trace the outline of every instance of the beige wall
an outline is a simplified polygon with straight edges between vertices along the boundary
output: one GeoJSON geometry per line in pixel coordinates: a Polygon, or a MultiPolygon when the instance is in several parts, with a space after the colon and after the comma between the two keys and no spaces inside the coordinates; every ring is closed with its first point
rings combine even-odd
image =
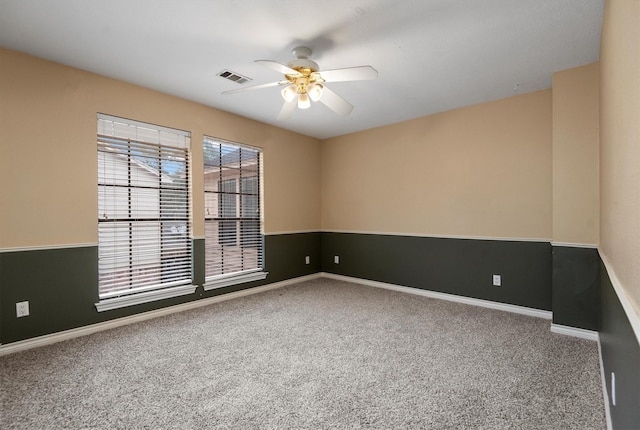
{"type": "Polygon", "coordinates": [[[321,205],[323,230],[398,233],[426,235],[540,239],[551,239],[552,228],[551,199],[552,137],[551,90],[546,90],[430,116],[332,139],[322,142],[321,205]]]}
{"type": "Polygon", "coordinates": [[[319,141],[164,94],[0,48],[0,181],[2,188],[0,195],[0,248],[96,243],[97,239],[97,197],[96,112],[104,113],[191,131],[192,139],[194,211],[194,237],[204,236],[203,193],[202,162],[202,134],[258,146],[264,148],[265,232],[319,230],[319,174],[319,141]]]}
{"type": "Polygon", "coordinates": [[[599,63],[589,65],[555,73],[553,77],[552,97],[553,102],[553,241],[561,243],[597,245],[599,238],[599,63]]]}
{"type": "Polygon", "coordinates": [[[613,271],[636,312],[636,321],[640,320],[640,1],[633,0],[606,1],[601,44],[600,94],[601,188],[601,252],[610,264],[609,269],[613,271]]]}

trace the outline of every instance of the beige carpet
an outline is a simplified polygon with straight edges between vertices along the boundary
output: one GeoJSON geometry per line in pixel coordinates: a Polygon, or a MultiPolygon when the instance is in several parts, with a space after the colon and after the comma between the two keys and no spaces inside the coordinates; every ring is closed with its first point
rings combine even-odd
{"type": "Polygon", "coordinates": [[[163,428],[286,429],[371,428],[390,429],[605,429],[605,422],[596,343],[550,333],[550,321],[325,279],[320,279],[88,336],[0,358],[0,427],[4,429],[114,429],[163,428]]]}

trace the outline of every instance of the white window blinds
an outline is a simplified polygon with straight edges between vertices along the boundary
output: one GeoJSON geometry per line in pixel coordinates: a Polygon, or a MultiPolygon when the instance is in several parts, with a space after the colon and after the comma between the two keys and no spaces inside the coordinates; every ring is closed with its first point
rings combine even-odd
{"type": "Polygon", "coordinates": [[[99,298],[104,299],[191,283],[192,250],[191,241],[191,220],[189,194],[189,153],[190,133],[100,114],[98,118],[98,238],[99,298]]]}
{"type": "Polygon", "coordinates": [[[207,280],[259,271],[263,270],[263,242],[262,229],[260,180],[261,150],[213,138],[205,137],[204,142],[205,234],[205,273],[207,280]]]}

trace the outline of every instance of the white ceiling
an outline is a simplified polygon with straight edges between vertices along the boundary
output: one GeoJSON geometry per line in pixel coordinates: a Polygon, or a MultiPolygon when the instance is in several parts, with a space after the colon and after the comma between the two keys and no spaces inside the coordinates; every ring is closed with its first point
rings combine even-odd
{"type": "Polygon", "coordinates": [[[0,0],[0,46],[161,91],[317,138],[326,138],[551,87],[551,73],[598,61],[604,0],[325,0],[321,1],[273,0],[0,0]],[[292,59],[291,49],[299,45],[309,46],[322,70],[371,64],[380,73],[377,81],[338,82],[327,86],[356,106],[350,116],[340,117],[318,102],[307,110],[297,110],[288,121],[275,120],[283,102],[277,87],[226,95],[220,93],[239,86],[216,75],[225,68],[253,79],[247,86],[282,80],[283,76],[252,61],[258,59],[271,59],[285,64],[292,59]]]}

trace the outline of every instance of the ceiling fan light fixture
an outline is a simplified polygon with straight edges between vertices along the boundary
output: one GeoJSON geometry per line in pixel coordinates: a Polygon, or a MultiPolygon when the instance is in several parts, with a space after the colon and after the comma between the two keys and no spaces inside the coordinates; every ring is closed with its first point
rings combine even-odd
{"type": "Polygon", "coordinates": [[[311,106],[311,102],[308,94],[306,93],[302,93],[298,95],[298,108],[301,109],[307,109],[311,106]]]}
{"type": "Polygon", "coordinates": [[[317,83],[313,83],[307,87],[307,92],[311,100],[315,102],[319,101],[322,96],[323,87],[321,84],[317,83]]]}
{"type": "Polygon", "coordinates": [[[296,85],[292,84],[287,86],[281,91],[281,93],[285,101],[290,102],[294,100],[296,96],[298,91],[296,85]]]}
{"type": "Polygon", "coordinates": [[[321,71],[317,63],[309,59],[312,50],[307,47],[296,47],[293,51],[295,58],[286,65],[272,60],[256,60],[256,62],[284,75],[284,79],[274,82],[225,91],[222,94],[229,94],[242,91],[281,86],[281,95],[285,101],[278,116],[278,120],[284,120],[290,117],[296,109],[307,109],[311,107],[312,102],[320,102],[338,115],[347,116],[353,109],[353,105],[327,87],[325,83],[367,80],[376,79],[379,73],[371,66],[359,66],[321,71]]]}

